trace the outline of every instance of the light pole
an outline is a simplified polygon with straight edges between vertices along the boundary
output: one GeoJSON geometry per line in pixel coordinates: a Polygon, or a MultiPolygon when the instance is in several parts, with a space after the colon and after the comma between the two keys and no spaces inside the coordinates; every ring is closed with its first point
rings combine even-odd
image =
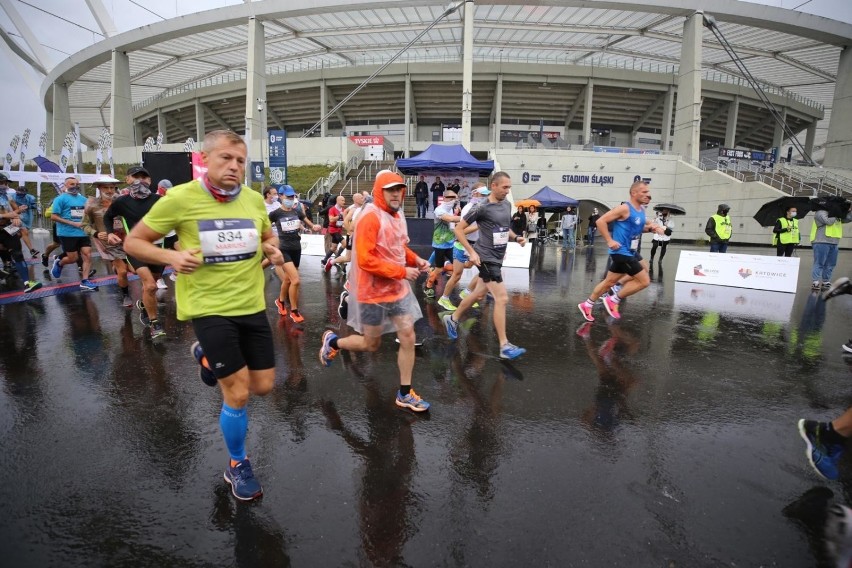
{"type": "Polygon", "coordinates": [[[265,184],[266,177],[265,174],[265,167],[264,160],[263,145],[268,142],[268,137],[266,134],[266,122],[264,119],[265,106],[267,101],[265,99],[257,98],[257,109],[260,115],[260,128],[263,135],[260,139],[260,150],[261,166],[264,179],[262,183],[265,184]]]}

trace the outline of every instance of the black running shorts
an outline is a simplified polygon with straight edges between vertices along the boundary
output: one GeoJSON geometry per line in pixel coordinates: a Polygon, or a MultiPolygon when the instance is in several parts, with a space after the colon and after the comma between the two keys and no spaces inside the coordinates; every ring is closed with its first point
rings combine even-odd
{"type": "Polygon", "coordinates": [[[626,274],[630,276],[634,276],[643,270],[643,267],[636,256],[628,256],[617,254],[613,254],[611,257],[612,263],[608,271],[618,274],[626,274]]]}
{"type": "Polygon", "coordinates": [[[247,366],[249,370],[263,370],[273,368],[275,364],[273,340],[266,313],[262,311],[252,315],[242,316],[209,316],[193,319],[192,324],[196,335],[211,368],[218,379],[227,377],[247,366]]]}
{"type": "Polygon", "coordinates": [[[289,250],[281,249],[282,256],[283,254],[285,264],[291,261],[297,269],[300,265],[301,252],[302,254],[301,248],[297,249],[289,250]]]}
{"type": "Polygon", "coordinates": [[[502,264],[498,263],[482,261],[478,268],[479,268],[479,274],[484,283],[490,282],[501,283],[502,281],[502,264]]]}
{"type": "Polygon", "coordinates": [[[128,254],[126,260],[135,271],[141,268],[148,268],[152,274],[155,278],[159,278],[163,273],[165,267],[162,265],[153,264],[144,262],[129,255],[128,254]]]}
{"type": "Polygon", "coordinates": [[[80,251],[83,248],[92,247],[88,235],[83,237],[59,237],[63,251],[67,253],[76,252],[80,251]]]}

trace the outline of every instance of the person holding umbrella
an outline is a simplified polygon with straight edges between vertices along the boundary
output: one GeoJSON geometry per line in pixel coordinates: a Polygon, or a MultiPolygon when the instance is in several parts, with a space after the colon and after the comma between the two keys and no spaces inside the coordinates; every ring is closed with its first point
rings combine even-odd
{"type": "Polygon", "coordinates": [[[657,249],[660,248],[660,254],[659,263],[661,264],[666,253],[667,246],[668,246],[674,226],[673,217],[671,208],[664,205],[659,205],[654,208],[656,212],[655,218],[652,222],[652,225],[662,227],[664,231],[662,234],[656,233],[653,236],[649,270],[652,272],[654,259],[657,249]]]}
{"type": "Polygon", "coordinates": [[[785,215],[777,220],[773,229],[773,243],[776,247],[777,252],[776,256],[791,257],[795,248],[800,242],[800,236],[797,215],[797,207],[794,205],[787,208],[785,215]]]}

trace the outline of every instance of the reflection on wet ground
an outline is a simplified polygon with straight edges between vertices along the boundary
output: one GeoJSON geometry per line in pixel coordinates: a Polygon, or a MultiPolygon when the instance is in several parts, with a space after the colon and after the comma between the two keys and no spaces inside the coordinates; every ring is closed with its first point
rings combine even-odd
{"type": "MultiPolygon", "coordinates": [[[[577,308],[607,266],[603,247],[565,254],[553,247],[535,251],[532,270],[509,274],[508,338],[529,351],[513,364],[500,362],[487,304],[454,344],[447,341],[435,302],[425,302],[413,385],[433,406],[427,417],[400,411],[392,403],[397,377],[394,339],[386,337],[380,353],[345,355],[323,370],[316,358],[321,330],[340,325],[336,311],[342,280],[323,275],[315,258],[303,261],[303,325],[280,319],[272,306],[278,281],[270,278],[266,296],[276,341],[277,385],[271,396],[251,401],[248,449],[266,494],[258,503],[236,503],[221,478],[226,456],[218,426],[219,394],[201,383],[187,348],[193,340],[191,327],[176,320],[170,298],[164,305],[167,340],[156,346],[146,339],[136,313],[123,310],[116,287],[85,295],[75,293],[0,307],[0,453],[7,478],[0,488],[0,558],[9,566],[198,566],[369,565],[810,566],[823,562],[820,512],[827,502],[852,502],[852,463],[841,462],[842,482],[824,487],[808,467],[794,421],[801,417],[829,419],[851,404],[850,372],[839,347],[848,339],[852,297],[842,297],[826,305],[808,290],[811,256],[803,250],[799,294],[775,294],[674,283],[679,247],[673,246],[649,288],[624,302],[621,322],[607,321],[603,310],[586,326],[577,308]]],[[[850,274],[849,253],[842,253],[836,276],[850,274]]]]}

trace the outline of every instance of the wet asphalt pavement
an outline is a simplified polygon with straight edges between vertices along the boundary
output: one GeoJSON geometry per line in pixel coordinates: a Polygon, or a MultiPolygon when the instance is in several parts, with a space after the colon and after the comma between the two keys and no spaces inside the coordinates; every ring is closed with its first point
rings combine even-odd
{"type": "MultiPolygon", "coordinates": [[[[221,394],[202,384],[188,349],[194,338],[190,325],[176,321],[170,288],[163,309],[167,339],[157,345],[146,339],[136,310],[124,310],[114,285],[86,295],[77,292],[0,307],[0,463],[6,479],[0,486],[0,564],[7,566],[814,566],[825,562],[818,521],[809,502],[852,502],[852,462],[841,461],[841,482],[823,483],[807,464],[795,424],[799,417],[831,419],[852,403],[852,374],[839,347],[851,336],[852,296],[822,303],[809,291],[811,252],[803,250],[798,294],[748,296],[761,315],[730,309],[705,288],[673,281],[679,246],[672,246],[651,287],[626,301],[621,322],[609,324],[601,308],[585,339],[576,333],[584,322],[576,307],[602,275],[606,259],[603,245],[567,256],[551,245],[536,253],[532,271],[512,278],[508,313],[509,339],[529,351],[512,365],[500,362],[488,305],[455,345],[446,340],[435,302],[425,302],[413,386],[433,407],[426,416],[399,410],[392,404],[398,376],[393,338],[387,335],[379,353],[340,356],[328,370],[316,360],[323,328],[340,325],[336,310],[343,280],[323,275],[316,258],[303,257],[303,325],[279,319],[273,305],[279,281],[270,278],[266,291],[276,348],[277,384],[270,396],[250,400],[247,448],[265,495],[255,503],[236,503],[221,476],[227,457],[218,424],[221,394]],[[682,298],[711,297],[698,308],[682,298]]],[[[852,273],[849,252],[844,251],[834,277],[852,273]]]]}

